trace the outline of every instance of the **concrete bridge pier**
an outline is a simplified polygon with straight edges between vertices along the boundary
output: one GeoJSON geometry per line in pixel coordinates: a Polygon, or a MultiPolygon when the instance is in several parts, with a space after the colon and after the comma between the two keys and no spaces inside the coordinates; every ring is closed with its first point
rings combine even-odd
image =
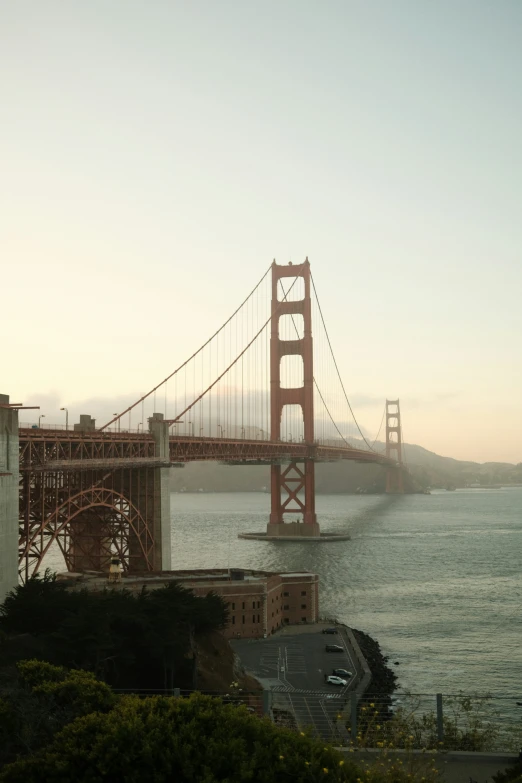
{"type": "MultiPolygon", "coordinates": [[[[153,525],[155,546],[154,551],[154,570],[171,570],[171,528],[170,505],[170,469],[166,467],[154,468],[153,515],[152,523],[153,525]]],[[[154,413],[149,420],[149,430],[155,441],[155,456],[168,462],[170,461],[169,431],[169,424],[165,422],[163,413],[154,413]]]]}
{"type": "Polygon", "coordinates": [[[19,447],[18,424],[18,411],[9,407],[9,395],[0,394],[0,603],[4,600],[6,594],[18,584],[18,533],[19,503],[19,447]]]}

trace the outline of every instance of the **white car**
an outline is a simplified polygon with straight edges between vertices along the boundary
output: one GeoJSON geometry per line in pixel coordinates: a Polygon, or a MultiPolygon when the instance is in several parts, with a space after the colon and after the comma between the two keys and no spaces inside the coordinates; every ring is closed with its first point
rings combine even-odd
{"type": "Polygon", "coordinates": [[[326,677],[326,683],[339,686],[343,686],[343,687],[347,685],[347,681],[344,679],[340,677],[334,675],[330,675],[326,677]]]}

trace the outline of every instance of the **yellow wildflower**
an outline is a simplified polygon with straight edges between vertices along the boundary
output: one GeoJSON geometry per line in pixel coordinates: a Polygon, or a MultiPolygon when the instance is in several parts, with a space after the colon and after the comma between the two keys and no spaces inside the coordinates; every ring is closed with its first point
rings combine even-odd
{"type": "Polygon", "coordinates": [[[324,774],[328,774],[329,771],[328,768],[324,767],[326,768],[323,768],[323,772],[324,774]]]}
{"type": "Polygon", "coordinates": [[[339,766],[343,766],[344,764],[344,760],[342,760],[339,762],[339,766]]]}
{"type": "Polygon", "coordinates": [[[285,759],[284,758],[284,755],[280,755],[279,758],[281,760],[285,759]]]}

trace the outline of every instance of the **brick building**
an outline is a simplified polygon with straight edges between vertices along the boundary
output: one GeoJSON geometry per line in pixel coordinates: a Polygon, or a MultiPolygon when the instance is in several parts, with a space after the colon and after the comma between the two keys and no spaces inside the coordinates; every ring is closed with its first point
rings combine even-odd
{"type": "MultiPolygon", "coordinates": [[[[173,581],[201,596],[213,592],[219,595],[227,602],[229,609],[229,624],[223,634],[229,638],[261,638],[271,634],[284,625],[318,622],[318,575],[307,572],[285,572],[279,573],[239,569],[198,569],[134,575],[122,575],[121,586],[126,589],[139,591],[144,586],[153,589],[173,581]]],[[[102,590],[107,584],[107,578],[97,574],[78,574],[68,573],[58,576],[73,581],[79,586],[102,590]]]]}

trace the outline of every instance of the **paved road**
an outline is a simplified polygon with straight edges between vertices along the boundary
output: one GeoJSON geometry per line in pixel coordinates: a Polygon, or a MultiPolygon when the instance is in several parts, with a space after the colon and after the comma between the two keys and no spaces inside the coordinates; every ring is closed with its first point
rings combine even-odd
{"type": "Polygon", "coordinates": [[[295,633],[289,628],[267,639],[259,640],[234,640],[232,645],[246,670],[258,679],[265,687],[277,693],[284,693],[300,728],[312,726],[320,736],[331,737],[343,724],[339,717],[356,682],[358,672],[356,658],[342,630],[336,635],[321,634],[322,626],[314,626],[314,630],[295,629],[295,633]],[[346,687],[333,686],[325,683],[325,674],[331,674],[334,668],[343,668],[353,672],[346,687]],[[338,644],[344,648],[343,653],[329,653],[325,651],[326,644],[338,644]]]}

